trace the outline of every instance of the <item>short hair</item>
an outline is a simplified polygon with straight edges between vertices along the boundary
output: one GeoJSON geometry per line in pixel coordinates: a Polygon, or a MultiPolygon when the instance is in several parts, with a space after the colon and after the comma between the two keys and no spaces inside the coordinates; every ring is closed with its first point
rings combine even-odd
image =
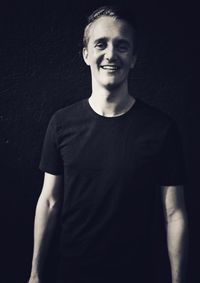
{"type": "Polygon", "coordinates": [[[125,21],[131,28],[132,30],[134,42],[134,54],[136,51],[136,24],[135,19],[132,13],[126,9],[120,7],[114,6],[103,6],[101,7],[100,7],[91,13],[87,18],[87,23],[84,30],[83,39],[83,47],[87,47],[89,39],[89,31],[92,24],[93,23],[98,19],[103,16],[107,16],[116,19],[125,21]]]}

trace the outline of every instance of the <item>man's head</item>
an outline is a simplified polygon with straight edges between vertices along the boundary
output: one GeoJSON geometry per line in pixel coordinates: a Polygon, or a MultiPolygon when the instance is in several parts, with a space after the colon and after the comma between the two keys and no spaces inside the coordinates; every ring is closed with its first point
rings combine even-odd
{"type": "Polygon", "coordinates": [[[104,6],[97,9],[91,14],[88,16],[87,20],[87,24],[84,30],[83,41],[83,47],[87,47],[89,40],[89,32],[90,28],[95,21],[100,18],[104,16],[107,16],[117,20],[122,20],[128,24],[131,29],[133,38],[133,43],[134,47],[133,51],[135,54],[137,49],[136,42],[136,25],[133,18],[133,15],[126,10],[118,7],[112,6],[104,6]]]}
{"type": "Polygon", "coordinates": [[[127,81],[129,70],[134,67],[136,59],[136,50],[135,29],[130,19],[127,15],[112,7],[101,7],[93,12],[88,18],[88,24],[85,28],[83,42],[84,45],[83,50],[83,57],[86,63],[91,68],[92,80],[105,87],[115,87],[120,84],[127,81]]]}

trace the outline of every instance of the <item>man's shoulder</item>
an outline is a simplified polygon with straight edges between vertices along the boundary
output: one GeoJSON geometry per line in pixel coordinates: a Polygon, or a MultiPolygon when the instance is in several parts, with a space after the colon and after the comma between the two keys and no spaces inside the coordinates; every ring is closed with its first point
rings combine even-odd
{"type": "Polygon", "coordinates": [[[58,130],[62,130],[67,127],[68,128],[74,125],[74,123],[75,125],[77,120],[81,120],[84,115],[85,107],[84,107],[86,98],[81,100],[77,101],[70,104],[66,106],[55,111],[50,120],[49,123],[50,126],[58,130]]]}
{"type": "Polygon", "coordinates": [[[84,106],[85,104],[85,100],[87,99],[84,99],[77,101],[67,105],[67,106],[64,107],[59,109],[53,114],[51,119],[55,121],[57,125],[58,124],[62,124],[64,122],[69,122],[80,117],[84,117],[83,116],[85,110],[84,106]]]}
{"type": "Polygon", "coordinates": [[[141,110],[141,115],[145,118],[151,123],[153,122],[160,123],[164,125],[169,125],[174,124],[174,120],[173,119],[170,115],[159,108],[151,104],[147,103],[142,100],[139,100],[139,102],[141,110]]]}
{"type": "Polygon", "coordinates": [[[67,116],[71,116],[71,115],[80,113],[80,111],[82,111],[84,107],[83,107],[85,99],[80,100],[75,102],[73,102],[64,107],[57,110],[53,115],[54,116],[59,119],[59,118],[63,118],[67,116]]]}

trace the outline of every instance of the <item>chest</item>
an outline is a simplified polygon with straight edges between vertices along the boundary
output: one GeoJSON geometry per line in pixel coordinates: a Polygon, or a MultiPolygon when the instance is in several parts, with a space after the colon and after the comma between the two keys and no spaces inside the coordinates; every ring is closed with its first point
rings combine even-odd
{"type": "Polygon", "coordinates": [[[126,168],[127,171],[131,170],[131,172],[146,167],[152,168],[156,166],[162,147],[163,141],[155,124],[150,126],[146,125],[139,125],[132,122],[127,123],[84,123],[80,126],[79,124],[70,129],[65,129],[59,140],[59,148],[63,163],[65,168],[75,168],[83,170],[91,169],[92,170],[111,170],[115,168],[126,168]]]}

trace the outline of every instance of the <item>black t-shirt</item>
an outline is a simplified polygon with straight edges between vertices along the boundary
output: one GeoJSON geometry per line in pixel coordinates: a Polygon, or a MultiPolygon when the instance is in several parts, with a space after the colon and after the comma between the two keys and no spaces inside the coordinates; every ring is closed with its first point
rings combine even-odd
{"type": "Polygon", "coordinates": [[[176,126],[168,116],[138,100],[129,111],[120,116],[112,117],[105,117],[97,114],[90,106],[86,99],[55,112],[50,122],[45,137],[40,165],[40,170],[53,174],[64,174],[64,195],[62,211],[62,231],[60,249],[61,255],[72,271],[83,270],[91,273],[93,269],[100,273],[104,270],[118,274],[124,268],[128,270],[137,269],[148,259],[148,255],[152,232],[152,218],[155,202],[156,188],[162,185],[182,185],[184,180],[184,173],[180,139],[176,126]]]}

